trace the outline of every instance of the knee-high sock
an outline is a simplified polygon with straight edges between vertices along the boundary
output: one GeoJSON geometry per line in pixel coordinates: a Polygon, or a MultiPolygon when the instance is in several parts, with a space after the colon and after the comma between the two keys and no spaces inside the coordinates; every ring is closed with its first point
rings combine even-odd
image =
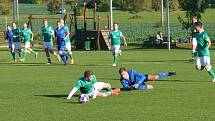
{"type": "Polygon", "coordinates": [[[61,58],[65,65],[67,62],[67,58],[66,60],[67,53],[63,51],[61,57],[61,58]]]}
{"type": "Polygon", "coordinates": [[[215,79],[215,74],[213,70],[214,69],[211,69],[207,71],[212,78],[215,79]]]}
{"type": "Polygon", "coordinates": [[[71,60],[74,59],[74,56],[72,52],[69,52],[69,55],[71,60]]]}
{"type": "Polygon", "coordinates": [[[13,61],[17,60],[16,59],[16,55],[15,52],[12,52],[13,61]]]}
{"type": "Polygon", "coordinates": [[[194,50],[192,50],[192,58],[193,60],[196,56],[196,51],[194,50]]]}
{"type": "Polygon", "coordinates": [[[117,55],[114,55],[114,64],[117,64],[117,55]]]}
{"type": "Polygon", "coordinates": [[[23,60],[25,61],[27,56],[27,52],[24,51],[23,54],[23,60]]]}
{"type": "Polygon", "coordinates": [[[158,75],[160,79],[163,78],[167,77],[168,75],[169,77],[169,73],[159,73],[155,75],[158,75]]]}

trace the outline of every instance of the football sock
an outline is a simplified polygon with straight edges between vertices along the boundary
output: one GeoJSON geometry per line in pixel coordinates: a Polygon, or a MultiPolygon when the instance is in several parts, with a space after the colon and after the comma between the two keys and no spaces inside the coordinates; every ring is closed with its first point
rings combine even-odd
{"type": "Polygon", "coordinates": [[[51,60],[50,56],[47,56],[48,63],[49,61],[51,64],[51,60]]]}
{"type": "Polygon", "coordinates": [[[106,97],[110,95],[111,93],[111,91],[108,91],[103,93],[103,97],[106,97]]]}
{"type": "Polygon", "coordinates": [[[196,51],[194,50],[192,50],[192,58],[193,60],[196,56],[196,51]]]}
{"type": "Polygon", "coordinates": [[[215,79],[215,74],[213,70],[211,69],[209,70],[208,71],[209,75],[214,79],[215,79]]]}
{"type": "Polygon", "coordinates": [[[74,57],[72,52],[69,53],[70,59],[71,59],[75,58],[74,57]]]}
{"type": "Polygon", "coordinates": [[[117,64],[117,55],[114,55],[114,64],[117,64]]]}
{"type": "Polygon", "coordinates": [[[109,91],[113,91],[112,90],[111,84],[107,90],[109,91]]]}
{"type": "Polygon", "coordinates": [[[12,55],[14,62],[16,58],[16,56],[15,52],[12,52],[12,55]]]}
{"type": "Polygon", "coordinates": [[[25,61],[26,60],[27,52],[24,51],[23,54],[23,60],[25,61]]]}
{"type": "Polygon", "coordinates": [[[157,76],[159,76],[160,80],[162,78],[168,77],[166,76],[170,76],[169,73],[158,73],[157,76]]]}
{"type": "Polygon", "coordinates": [[[57,52],[54,51],[53,53],[56,58],[58,56],[57,52]]]}

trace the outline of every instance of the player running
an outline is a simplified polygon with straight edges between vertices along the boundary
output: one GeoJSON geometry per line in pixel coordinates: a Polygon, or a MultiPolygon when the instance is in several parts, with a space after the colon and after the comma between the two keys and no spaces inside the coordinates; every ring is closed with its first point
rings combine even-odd
{"type": "Polygon", "coordinates": [[[65,51],[66,49],[66,39],[69,35],[67,31],[64,27],[61,27],[61,24],[59,20],[57,23],[57,27],[54,31],[54,38],[58,39],[57,40],[57,44],[59,53],[64,64],[65,66],[67,63],[67,58],[66,60],[67,54],[65,51]]]}
{"type": "Polygon", "coordinates": [[[84,76],[79,79],[76,83],[73,88],[70,92],[67,98],[67,99],[71,99],[71,97],[75,94],[76,90],[77,92],[80,88],[81,94],[88,94],[89,96],[90,97],[94,99],[98,96],[102,97],[106,97],[112,95],[117,95],[119,94],[119,90],[113,89],[115,90],[112,90],[111,85],[108,83],[101,82],[97,82],[96,76],[94,75],[92,71],[85,71],[84,74],[84,76]],[[102,92],[99,91],[101,90],[104,89],[108,91],[102,92]]]}
{"type": "Polygon", "coordinates": [[[6,39],[8,43],[8,47],[10,51],[10,52],[12,56],[12,48],[13,34],[12,29],[10,25],[7,25],[7,30],[5,36],[6,34],[5,39],[6,39]]]}
{"type": "Polygon", "coordinates": [[[117,62],[117,58],[119,54],[120,56],[121,52],[120,47],[121,42],[121,38],[122,38],[124,42],[124,46],[127,46],[126,40],[124,36],[123,36],[121,31],[118,30],[118,24],[116,23],[114,23],[114,31],[113,29],[110,33],[110,37],[112,49],[112,51],[114,58],[114,62],[112,66],[116,66],[117,62]]]}
{"type": "Polygon", "coordinates": [[[20,53],[23,51],[21,45],[21,32],[19,28],[18,29],[15,22],[13,22],[12,25],[12,31],[13,35],[12,44],[12,51],[13,61],[16,62],[17,62],[16,57],[16,53],[18,53],[20,57],[20,53]]]}
{"type": "Polygon", "coordinates": [[[68,54],[70,57],[70,64],[74,64],[74,56],[71,50],[71,46],[70,37],[69,39],[70,32],[68,27],[65,23],[64,19],[60,19],[59,22],[60,20],[61,28],[62,26],[65,30],[67,35],[66,40],[66,49],[68,53],[68,54]]]}
{"type": "Polygon", "coordinates": [[[121,75],[120,81],[122,85],[124,90],[128,91],[133,90],[138,90],[149,89],[153,89],[154,87],[152,85],[146,84],[146,81],[152,81],[167,77],[169,76],[176,75],[176,72],[174,71],[166,73],[159,73],[155,75],[151,75],[145,74],[140,73],[133,70],[126,70],[126,68],[125,67],[121,67],[119,70],[120,77],[121,75]]]}
{"type": "Polygon", "coordinates": [[[197,40],[197,49],[196,47],[197,52],[196,69],[199,70],[203,70],[205,68],[211,77],[212,78],[212,82],[215,82],[215,74],[210,63],[210,53],[209,49],[211,45],[211,42],[207,32],[204,31],[203,26],[201,22],[196,22],[196,29],[197,35],[196,33],[195,37],[197,40]]]}
{"type": "Polygon", "coordinates": [[[199,21],[198,20],[197,16],[194,16],[192,19],[191,31],[190,40],[190,41],[192,45],[192,57],[191,61],[193,62],[196,56],[197,56],[196,49],[197,45],[197,41],[195,37],[196,31],[196,27],[195,23],[199,21]]]}
{"type": "Polygon", "coordinates": [[[21,34],[25,43],[25,46],[23,54],[23,58],[19,60],[23,62],[26,60],[27,53],[30,53],[34,55],[36,59],[38,55],[38,52],[37,52],[30,48],[31,42],[33,42],[33,34],[31,30],[32,29],[27,28],[27,23],[24,23],[23,25],[23,29],[21,30],[21,34]]]}
{"type": "Polygon", "coordinates": [[[58,54],[56,53],[58,52],[53,51],[53,40],[54,32],[53,28],[49,25],[48,24],[48,20],[46,19],[43,20],[42,34],[44,38],[43,37],[44,42],[43,45],[47,58],[48,61],[47,64],[51,64],[51,60],[50,53],[51,53],[56,57],[58,58],[58,61],[60,61],[60,58],[58,54]]]}

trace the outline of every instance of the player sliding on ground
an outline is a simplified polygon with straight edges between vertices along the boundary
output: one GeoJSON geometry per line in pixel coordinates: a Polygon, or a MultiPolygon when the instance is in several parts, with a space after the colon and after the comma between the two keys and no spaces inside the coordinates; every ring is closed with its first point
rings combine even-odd
{"type": "Polygon", "coordinates": [[[123,39],[125,47],[126,45],[127,47],[127,44],[125,38],[122,34],[122,32],[118,30],[118,24],[116,23],[114,23],[114,30],[113,30],[110,32],[110,36],[112,51],[114,58],[114,62],[112,66],[116,66],[117,62],[118,55],[122,54],[121,53],[120,46],[121,42],[121,38],[123,39]]]}
{"type": "Polygon", "coordinates": [[[84,74],[84,76],[79,79],[76,83],[71,91],[68,96],[67,99],[71,99],[71,98],[75,93],[77,91],[80,89],[81,93],[84,94],[88,94],[89,96],[90,97],[94,99],[98,96],[102,97],[106,97],[110,95],[118,95],[120,90],[116,89],[112,90],[112,88],[110,84],[108,83],[101,82],[97,82],[96,76],[94,75],[92,71],[85,71],[84,74]],[[104,89],[108,90],[104,92],[99,91],[103,89],[104,89]]]}
{"type": "Polygon", "coordinates": [[[140,73],[133,70],[126,70],[126,68],[125,67],[121,67],[119,70],[120,77],[121,75],[120,81],[122,85],[124,90],[128,91],[133,90],[138,90],[149,89],[153,89],[154,87],[152,85],[146,84],[146,81],[152,81],[167,77],[169,76],[176,75],[176,72],[174,71],[166,73],[159,73],[155,75],[151,75],[145,74],[140,73]]]}
{"type": "Polygon", "coordinates": [[[196,47],[197,52],[196,69],[199,70],[203,70],[205,68],[211,77],[212,78],[212,82],[215,82],[215,74],[210,63],[210,53],[209,49],[211,45],[211,42],[209,37],[207,33],[204,31],[203,26],[201,22],[197,22],[196,25],[196,30],[197,34],[195,34],[195,38],[197,39],[197,49],[196,47]]]}
{"type": "Polygon", "coordinates": [[[50,53],[54,54],[55,57],[59,59],[57,60],[60,61],[60,58],[57,52],[53,51],[53,40],[54,32],[53,28],[49,25],[48,26],[48,21],[49,20],[45,19],[43,21],[42,33],[44,42],[43,45],[47,58],[48,61],[47,64],[51,64],[51,60],[50,53]]]}
{"type": "Polygon", "coordinates": [[[25,43],[23,55],[23,58],[19,60],[23,62],[26,60],[27,53],[32,53],[35,57],[36,58],[37,58],[38,52],[37,52],[30,48],[30,44],[31,46],[30,42],[33,42],[33,34],[31,30],[32,29],[27,28],[27,23],[24,23],[23,25],[23,29],[21,30],[21,34],[25,43]]]}

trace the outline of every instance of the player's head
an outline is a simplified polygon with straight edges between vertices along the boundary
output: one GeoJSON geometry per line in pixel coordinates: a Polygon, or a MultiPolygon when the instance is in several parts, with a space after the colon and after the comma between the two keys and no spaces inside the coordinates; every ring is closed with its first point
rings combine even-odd
{"type": "Polygon", "coordinates": [[[119,73],[121,77],[122,78],[126,79],[128,77],[128,73],[126,68],[125,67],[121,67],[119,70],[119,73]]]}
{"type": "Polygon", "coordinates": [[[60,28],[61,26],[61,22],[59,21],[58,20],[56,24],[57,28],[60,28]]]}
{"type": "Polygon", "coordinates": [[[23,23],[23,28],[27,28],[27,23],[23,23]]]}
{"type": "Polygon", "coordinates": [[[192,23],[194,23],[198,22],[198,17],[197,16],[193,16],[192,19],[192,23]]]}
{"type": "Polygon", "coordinates": [[[197,22],[195,23],[196,27],[196,32],[198,32],[198,33],[202,31],[203,31],[203,24],[201,22],[197,22]]]}
{"type": "Polygon", "coordinates": [[[9,25],[7,25],[7,30],[11,30],[11,26],[9,25]]]}
{"type": "Polygon", "coordinates": [[[94,73],[92,71],[88,70],[84,72],[84,76],[85,80],[89,82],[93,80],[93,77],[94,73]]]}
{"type": "Polygon", "coordinates": [[[118,30],[118,24],[116,23],[113,24],[114,30],[118,30]]]}
{"type": "Polygon", "coordinates": [[[45,27],[46,26],[48,25],[48,20],[47,19],[43,19],[43,23],[45,27]]]}
{"type": "Polygon", "coordinates": [[[59,20],[62,25],[64,24],[64,20],[65,19],[61,18],[59,20]]]}
{"type": "Polygon", "coordinates": [[[16,22],[12,22],[12,28],[16,28],[16,22]]]}

